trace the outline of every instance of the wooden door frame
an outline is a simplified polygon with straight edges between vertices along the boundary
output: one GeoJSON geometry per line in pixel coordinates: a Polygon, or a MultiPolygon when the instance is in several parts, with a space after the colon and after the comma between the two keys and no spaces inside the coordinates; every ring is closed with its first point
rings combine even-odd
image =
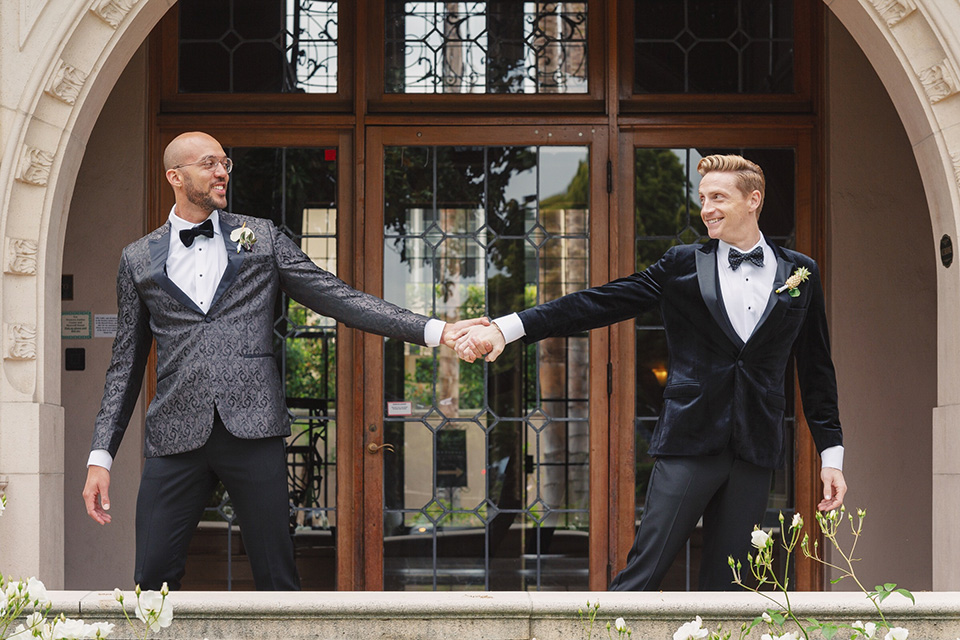
{"type": "MultiPolygon", "coordinates": [[[[633,119],[622,127],[619,134],[618,225],[622,231],[617,238],[620,275],[635,272],[634,189],[634,169],[633,154],[635,148],[734,147],[769,147],[792,148],[796,151],[796,249],[823,264],[826,250],[824,212],[818,197],[818,135],[815,118],[804,116],[752,119],[745,123],[718,117],[692,117],[680,120],[654,117],[633,119]]],[[[612,527],[611,560],[617,571],[623,567],[635,536],[634,468],[635,464],[634,424],[635,414],[635,331],[633,323],[620,323],[610,337],[613,369],[622,373],[614,381],[614,397],[611,402],[611,418],[624,427],[617,431],[610,447],[611,487],[616,487],[612,527]]],[[[816,506],[820,499],[819,458],[802,411],[799,393],[796,389],[796,408],[795,509],[809,525],[813,525],[816,506]]],[[[823,566],[798,554],[796,558],[796,587],[800,590],[822,590],[823,566]]]]}
{"type": "MultiPolygon", "coordinates": [[[[368,127],[366,135],[366,226],[363,268],[366,290],[376,295],[383,294],[383,234],[372,231],[383,228],[383,147],[395,145],[427,146],[472,145],[589,146],[591,167],[596,167],[591,179],[589,272],[591,287],[609,280],[607,255],[601,249],[607,241],[609,202],[603,168],[607,165],[608,147],[606,127],[599,123],[550,125],[494,126],[478,121],[475,126],[385,127],[368,127]]],[[[363,493],[365,567],[363,571],[363,590],[380,590],[383,586],[383,495],[381,454],[368,454],[366,446],[383,444],[383,338],[370,334],[363,334],[363,439],[360,450],[364,452],[363,493]]],[[[609,446],[607,384],[603,371],[607,362],[609,328],[590,332],[590,397],[598,399],[590,402],[590,512],[589,565],[591,589],[606,589],[608,511],[606,453],[609,446]]]]}

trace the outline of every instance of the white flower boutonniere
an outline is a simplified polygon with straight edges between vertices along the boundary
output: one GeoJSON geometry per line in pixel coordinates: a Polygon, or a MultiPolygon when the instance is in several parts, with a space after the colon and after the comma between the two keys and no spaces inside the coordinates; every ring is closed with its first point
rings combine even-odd
{"type": "Polygon", "coordinates": [[[778,294],[785,290],[786,290],[791,297],[796,297],[800,296],[799,285],[809,279],[810,271],[804,267],[800,267],[786,280],[785,284],[776,290],[778,294]]]}
{"type": "Polygon", "coordinates": [[[235,229],[231,232],[230,239],[233,242],[237,242],[237,252],[239,253],[242,249],[250,251],[253,245],[257,240],[255,235],[252,229],[246,228],[246,223],[244,223],[242,227],[235,229]]]}

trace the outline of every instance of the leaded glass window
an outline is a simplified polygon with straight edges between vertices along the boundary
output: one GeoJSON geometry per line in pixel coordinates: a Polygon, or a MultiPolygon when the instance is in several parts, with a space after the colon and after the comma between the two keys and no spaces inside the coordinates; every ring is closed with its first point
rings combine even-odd
{"type": "Polygon", "coordinates": [[[794,92],[794,0],[636,0],[634,4],[634,61],[633,94],[788,94],[794,92]]]}
{"type": "MultiPolygon", "coordinates": [[[[494,363],[462,363],[450,349],[426,349],[387,338],[384,348],[384,441],[394,449],[384,455],[384,589],[587,589],[588,583],[589,499],[589,339],[585,333],[565,338],[550,338],[533,345],[512,342],[494,363]]],[[[447,320],[485,315],[495,318],[588,287],[589,171],[588,147],[509,146],[407,147],[385,148],[384,296],[396,304],[447,320]]]]}
{"type": "Polygon", "coordinates": [[[517,0],[502,0],[482,2],[407,2],[403,0],[387,0],[385,26],[385,92],[389,94],[405,93],[446,94],[575,94],[587,92],[587,2],[525,2],[517,0]]]}
{"type": "Polygon", "coordinates": [[[178,87],[179,93],[336,93],[338,89],[338,2],[334,0],[258,0],[254,2],[242,2],[238,0],[180,0],[178,87]]]}

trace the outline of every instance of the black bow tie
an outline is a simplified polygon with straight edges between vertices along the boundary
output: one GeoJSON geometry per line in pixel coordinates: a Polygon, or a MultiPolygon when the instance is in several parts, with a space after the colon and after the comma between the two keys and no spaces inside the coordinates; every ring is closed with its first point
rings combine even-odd
{"type": "Polygon", "coordinates": [[[758,267],[762,267],[764,262],[763,251],[762,246],[758,246],[748,253],[743,253],[734,248],[731,248],[728,255],[728,259],[731,269],[735,271],[740,267],[741,263],[746,259],[758,267]]]}
{"type": "Polygon", "coordinates": [[[197,236],[202,235],[211,238],[214,236],[213,225],[211,220],[207,218],[204,222],[189,229],[180,230],[180,238],[185,247],[189,247],[193,244],[194,240],[197,236]]]}

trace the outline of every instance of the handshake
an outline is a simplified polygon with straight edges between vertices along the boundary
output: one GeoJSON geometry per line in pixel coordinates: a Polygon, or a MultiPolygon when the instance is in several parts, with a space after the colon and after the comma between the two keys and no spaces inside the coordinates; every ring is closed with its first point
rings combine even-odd
{"type": "Polygon", "coordinates": [[[477,358],[483,358],[488,362],[493,362],[505,348],[507,342],[498,326],[485,317],[481,317],[445,324],[441,339],[442,344],[453,349],[462,360],[473,363],[477,358]]]}

